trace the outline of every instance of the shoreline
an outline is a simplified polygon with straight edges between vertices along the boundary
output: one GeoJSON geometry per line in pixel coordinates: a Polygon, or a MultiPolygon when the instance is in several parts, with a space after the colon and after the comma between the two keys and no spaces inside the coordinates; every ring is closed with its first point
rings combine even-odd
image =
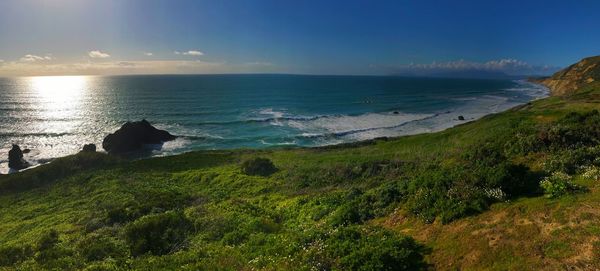
{"type": "MultiPolygon", "coordinates": [[[[457,119],[461,112],[449,111],[432,115],[421,119],[417,119],[404,122],[393,127],[379,127],[364,129],[365,131],[389,129],[391,128],[409,126],[412,124],[418,124],[424,120],[440,116],[445,117],[446,122],[442,122],[442,125],[437,126],[430,129],[418,127],[400,135],[386,136],[376,136],[369,138],[354,140],[350,140],[343,142],[336,142],[329,144],[310,146],[305,146],[289,144],[273,144],[262,147],[256,147],[205,149],[191,149],[170,153],[165,152],[154,154],[141,154],[148,151],[143,149],[139,154],[134,153],[128,158],[133,160],[146,159],[151,159],[157,157],[175,156],[191,152],[206,151],[255,151],[266,150],[270,151],[275,150],[304,149],[334,149],[357,146],[367,145],[379,140],[394,140],[402,137],[441,132],[458,126],[478,120],[487,116],[504,112],[531,102],[551,97],[551,90],[546,86],[538,82],[527,79],[528,80],[512,80],[523,85],[523,83],[537,86],[537,88],[543,90],[544,94],[536,97],[532,96],[532,99],[526,102],[509,104],[500,110],[478,114],[468,117],[461,121],[457,119]]],[[[28,170],[39,166],[51,163],[53,160],[76,154],[77,153],[73,153],[62,156],[44,159],[44,162],[38,163],[33,163],[31,167],[18,171],[13,170],[8,168],[8,161],[3,159],[0,169],[0,175],[11,174],[28,170]]],[[[360,130],[356,132],[353,131],[348,134],[364,132],[360,130]]],[[[103,149],[97,152],[106,153],[103,149]]]]}

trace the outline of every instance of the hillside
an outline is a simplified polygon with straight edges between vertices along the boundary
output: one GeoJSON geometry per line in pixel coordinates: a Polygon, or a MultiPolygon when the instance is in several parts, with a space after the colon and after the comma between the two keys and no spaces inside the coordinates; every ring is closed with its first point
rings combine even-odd
{"type": "MultiPolygon", "coordinates": [[[[549,97],[440,132],[319,148],[216,151],[199,151],[173,156],[132,161],[119,159],[102,153],[79,153],[24,172],[0,177],[0,270],[419,270],[600,270],[600,111],[600,89],[597,84],[586,84],[568,96],[549,97]]],[[[584,74],[597,74],[598,66],[584,74]]]]}
{"type": "Polygon", "coordinates": [[[566,95],[575,93],[582,88],[590,84],[598,84],[600,81],[600,56],[595,56],[582,59],[581,61],[566,68],[556,73],[550,77],[542,79],[536,81],[546,86],[551,89],[553,95],[566,95]]]}

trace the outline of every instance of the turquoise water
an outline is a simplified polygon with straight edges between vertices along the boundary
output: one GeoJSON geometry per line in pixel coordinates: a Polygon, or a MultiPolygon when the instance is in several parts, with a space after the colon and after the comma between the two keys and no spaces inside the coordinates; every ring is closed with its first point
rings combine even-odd
{"type": "MultiPolygon", "coordinates": [[[[174,76],[59,77],[0,78],[0,151],[5,154],[13,143],[32,150],[26,157],[34,162],[43,162],[51,158],[76,153],[85,143],[94,143],[100,146],[104,135],[116,130],[124,121],[146,119],[156,126],[181,137],[175,141],[164,144],[161,150],[155,150],[155,155],[165,155],[200,149],[260,148],[279,146],[316,146],[361,140],[384,136],[395,136],[436,131],[461,123],[457,118],[461,114],[469,121],[547,95],[543,87],[521,81],[499,80],[447,79],[353,76],[247,75],[180,75],[174,76]]],[[[2,155],[0,162],[6,163],[6,155],[2,155]]]]}

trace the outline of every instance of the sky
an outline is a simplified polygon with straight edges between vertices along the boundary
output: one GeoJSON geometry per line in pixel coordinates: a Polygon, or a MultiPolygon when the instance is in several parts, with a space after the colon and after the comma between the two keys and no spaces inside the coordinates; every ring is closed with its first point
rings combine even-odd
{"type": "Polygon", "coordinates": [[[517,74],[548,74],[588,56],[600,54],[600,1],[527,1],[393,0],[389,1],[319,0],[288,1],[282,0],[1,0],[0,5],[0,76],[108,74],[282,73],[319,74],[379,75],[462,70],[481,70],[517,74]]]}

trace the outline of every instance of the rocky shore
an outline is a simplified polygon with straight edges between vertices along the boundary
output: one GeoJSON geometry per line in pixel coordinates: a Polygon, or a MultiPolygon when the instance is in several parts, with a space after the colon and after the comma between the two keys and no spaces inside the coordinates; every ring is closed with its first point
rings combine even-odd
{"type": "MultiPolygon", "coordinates": [[[[140,121],[127,122],[114,132],[106,136],[103,141],[102,146],[107,153],[115,155],[120,155],[141,150],[147,145],[158,145],[164,142],[176,139],[177,137],[164,130],[157,129],[144,119],[140,121]]],[[[31,151],[28,149],[21,150],[19,145],[13,144],[11,149],[8,154],[8,165],[11,170],[18,171],[31,167],[33,165],[24,158],[24,153],[31,151]]],[[[95,144],[90,143],[83,146],[81,152],[96,152],[97,149],[95,144]]]]}

